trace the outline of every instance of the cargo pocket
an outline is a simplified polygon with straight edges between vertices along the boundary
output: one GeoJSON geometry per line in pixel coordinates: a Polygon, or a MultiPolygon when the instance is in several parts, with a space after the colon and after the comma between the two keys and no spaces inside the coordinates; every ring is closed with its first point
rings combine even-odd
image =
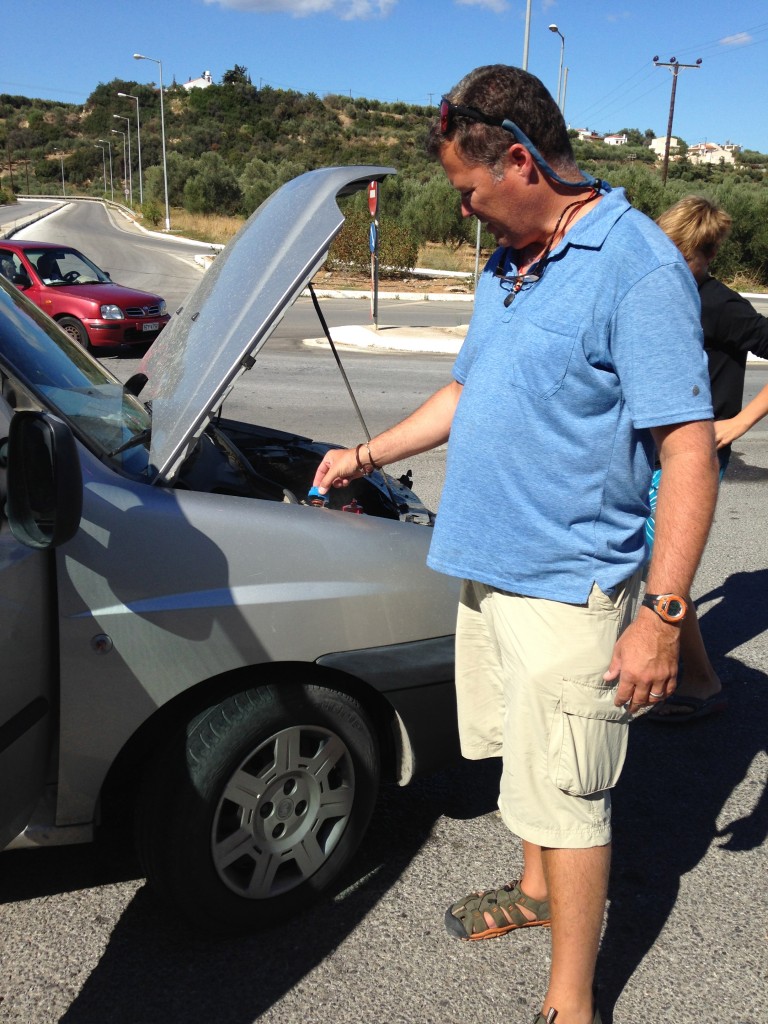
{"type": "Polygon", "coordinates": [[[548,769],[551,780],[560,790],[571,795],[585,796],[609,789],[616,785],[625,760],[628,734],[626,725],[631,719],[623,708],[614,706],[615,684],[606,684],[601,675],[567,678],[563,679],[562,691],[553,719],[548,752],[548,769]]]}

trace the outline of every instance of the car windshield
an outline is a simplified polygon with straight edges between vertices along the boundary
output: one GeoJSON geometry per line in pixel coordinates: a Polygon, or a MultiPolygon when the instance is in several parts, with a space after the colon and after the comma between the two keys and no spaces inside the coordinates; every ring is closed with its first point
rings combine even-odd
{"type": "Polygon", "coordinates": [[[43,282],[48,286],[80,285],[111,282],[109,276],[76,250],[66,248],[25,249],[25,253],[43,282]]]}
{"type": "Polygon", "coordinates": [[[0,371],[4,392],[13,392],[15,382],[71,426],[76,435],[99,457],[114,464],[132,475],[146,475],[150,473],[148,453],[151,418],[147,408],[98,362],[13,287],[0,279],[0,371]]]}

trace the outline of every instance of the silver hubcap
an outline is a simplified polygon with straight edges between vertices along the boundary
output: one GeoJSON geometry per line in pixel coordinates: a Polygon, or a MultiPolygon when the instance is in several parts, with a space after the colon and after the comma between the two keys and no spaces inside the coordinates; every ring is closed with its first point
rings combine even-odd
{"type": "Polygon", "coordinates": [[[354,769],[349,751],[340,738],[330,731],[314,726],[296,726],[277,733],[246,758],[228,781],[214,817],[212,836],[212,851],[215,867],[222,881],[238,895],[253,899],[264,899],[290,890],[309,878],[324,864],[339,841],[348,823],[354,800],[354,769]]]}

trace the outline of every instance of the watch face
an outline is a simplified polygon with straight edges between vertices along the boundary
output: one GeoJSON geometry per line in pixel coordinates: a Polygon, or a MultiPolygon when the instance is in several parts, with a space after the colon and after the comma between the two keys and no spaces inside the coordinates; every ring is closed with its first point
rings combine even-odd
{"type": "Polygon", "coordinates": [[[684,614],[684,607],[681,601],[677,599],[672,599],[667,602],[665,610],[670,617],[675,618],[679,617],[684,614]]]}

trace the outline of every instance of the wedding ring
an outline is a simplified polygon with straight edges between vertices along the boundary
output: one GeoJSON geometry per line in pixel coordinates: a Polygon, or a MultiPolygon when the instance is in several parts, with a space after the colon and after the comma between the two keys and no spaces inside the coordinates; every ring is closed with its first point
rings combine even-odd
{"type": "Polygon", "coordinates": [[[650,692],[649,696],[656,699],[660,699],[664,697],[665,696],[664,692],[660,693],[658,693],[650,692]]]}

